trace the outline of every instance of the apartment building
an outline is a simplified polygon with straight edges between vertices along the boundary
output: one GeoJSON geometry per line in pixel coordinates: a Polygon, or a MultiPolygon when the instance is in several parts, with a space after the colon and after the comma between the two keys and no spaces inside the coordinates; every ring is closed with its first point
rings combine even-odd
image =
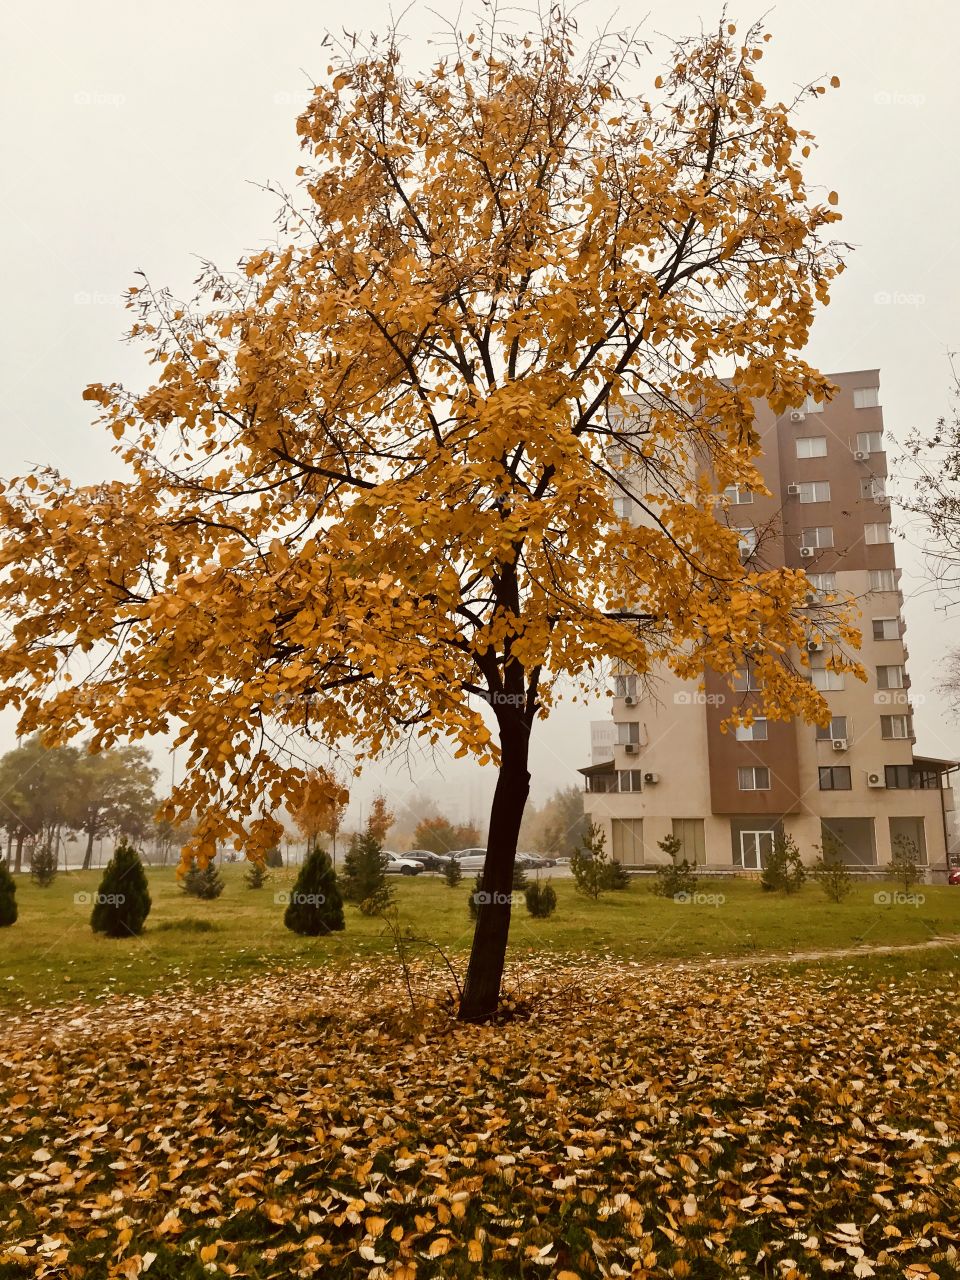
{"type": "Polygon", "coordinates": [[[775,416],[766,404],[756,406],[764,452],[756,464],[770,495],[728,490],[727,522],[741,531],[743,557],[761,557],[765,566],[801,567],[809,574],[813,610],[826,596],[851,594],[857,599],[863,636],[860,658],[869,681],[827,670],[825,652],[810,643],[811,677],[831,708],[831,724],[824,729],[801,721],[768,721],[759,715],[748,728],[720,730],[735,698],[745,706],[758,700],[751,668],[738,671],[732,693],[728,678],[706,671],[702,688],[664,671],[648,685],[627,672],[613,673],[613,743],[595,726],[591,765],[581,770],[586,782],[585,810],[606,832],[608,849],[627,866],[653,865],[666,859],[657,843],[670,833],[680,838],[684,856],[706,867],[758,870],[779,828],[795,838],[806,861],[815,861],[826,832],[837,839],[845,862],[864,869],[889,863],[899,835],[911,841],[934,875],[946,866],[954,803],[949,781],[956,762],[916,755],[907,660],[906,629],[891,527],[878,370],[830,375],[839,390],[832,401],[775,416]]]}

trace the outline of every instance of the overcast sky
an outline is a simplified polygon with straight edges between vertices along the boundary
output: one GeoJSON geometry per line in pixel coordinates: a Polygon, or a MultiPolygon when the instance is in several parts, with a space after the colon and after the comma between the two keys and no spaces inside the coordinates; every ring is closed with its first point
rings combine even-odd
{"type": "MultiPolygon", "coordinates": [[[[7,0],[3,71],[3,413],[0,473],[19,474],[29,463],[50,462],[80,482],[116,472],[117,464],[79,395],[88,381],[143,380],[141,357],[120,341],[128,321],[119,299],[137,269],[181,292],[190,285],[200,256],[228,265],[270,239],[274,203],[255,185],[271,179],[291,185],[298,156],[294,123],[310,81],[323,75],[328,59],[320,44],[327,30],[384,28],[391,9],[377,0],[354,0],[348,5],[299,0],[132,3],[128,0],[7,0]]],[[[960,194],[952,134],[958,117],[957,12],[951,5],[925,0],[906,5],[888,0],[789,0],[772,8],[729,5],[730,16],[743,24],[765,13],[772,40],[760,76],[778,98],[816,77],[837,74],[842,86],[806,109],[802,122],[818,135],[811,177],[840,194],[841,236],[858,246],[830,304],[817,321],[808,357],[824,371],[879,367],[887,431],[902,437],[912,426],[930,427],[948,406],[949,352],[960,345],[956,216],[960,194]]],[[[946,719],[935,689],[937,671],[957,631],[926,584],[920,556],[910,545],[900,545],[919,751],[946,756],[960,752],[960,726],[946,719]]],[[[584,0],[577,13],[587,35],[613,17],[616,26],[640,21],[654,45],[714,25],[721,8],[681,0],[617,6],[607,0],[584,0]]],[[[569,783],[589,757],[589,718],[603,713],[567,704],[539,731],[533,754],[535,797],[569,783]]],[[[361,800],[382,784],[394,798],[426,788],[479,814],[494,781],[468,765],[445,767],[446,787],[432,768],[371,773],[356,793],[361,800]]],[[[412,62],[428,56],[427,41],[438,26],[437,12],[454,18],[456,4],[415,4],[403,18],[412,62]]],[[[0,750],[13,743],[12,720],[0,722],[0,750]]],[[[658,73],[654,56],[647,83],[658,73]]]]}

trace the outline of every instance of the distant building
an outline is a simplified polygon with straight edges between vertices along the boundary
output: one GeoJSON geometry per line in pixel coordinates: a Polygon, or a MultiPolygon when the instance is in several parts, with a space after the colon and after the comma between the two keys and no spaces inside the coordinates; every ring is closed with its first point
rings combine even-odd
{"type": "Polygon", "coordinates": [[[592,721],[590,725],[591,737],[591,765],[597,765],[612,762],[615,758],[615,747],[617,735],[617,726],[611,719],[602,721],[592,721]]]}
{"type": "MultiPolygon", "coordinates": [[[[631,867],[665,861],[657,842],[670,833],[680,838],[685,857],[709,867],[759,870],[779,828],[794,836],[806,861],[813,861],[827,831],[838,840],[844,861],[864,869],[889,863],[897,836],[907,837],[932,869],[943,869],[954,838],[952,776],[957,763],[915,753],[902,598],[891,530],[878,370],[830,375],[840,390],[832,401],[775,416],[766,404],[756,406],[764,453],[755,463],[771,496],[730,489],[729,523],[741,531],[744,557],[760,556],[766,566],[802,567],[809,574],[812,608],[826,595],[852,593],[860,603],[863,638],[860,660],[870,675],[867,683],[827,669],[822,651],[810,643],[810,677],[829,703],[833,719],[828,727],[755,718],[750,727],[721,732],[731,698],[728,678],[706,671],[702,690],[664,670],[647,689],[630,673],[615,674],[609,734],[615,745],[606,755],[608,738],[591,725],[591,765],[585,769],[587,814],[606,831],[610,853],[631,867]]],[[[735,684],[744,705],[759,701],[750,667],[738,672],[735,684]]]]}

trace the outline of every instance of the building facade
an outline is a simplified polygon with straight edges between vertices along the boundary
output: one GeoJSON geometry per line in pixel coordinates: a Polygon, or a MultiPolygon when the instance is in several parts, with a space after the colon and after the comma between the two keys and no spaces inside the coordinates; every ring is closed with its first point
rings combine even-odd
{"type": "Polygon", "coordinates": [[[891,529],[878,370],[830,375],[839,390],[832,401],[775,416],[766,404],[756,406],[763,451],[756,464],[770,495],[728,489],[727,522],[741,531],[744,557],[761,556],[765,566],[802,567],[810,576],[812,609],[830,595],[856,597],[863,636],[859,657],[869,681],[827,670],[824,650],[810,643],[810,675],[831,708],[829,727],[757,717],[749,727],[721,729],[735,697],[744,707],[757,697],[750,668],[737,672],[733,693],[728,678],[706,671],[702,688],[666,672],[643,684],[627,672],[613,675],[612,746],[598,752],[601,736],[594,729],[591,766],[582,770],[586,781],[585,810],[606,833],[608,850],[628,867],[654,865],[667,859],[658,842],[670,834],[680,839],[684,856],[708,868],[759,870],[779,828],[795,839],[806,862],[815,861],[826,838],[845,863],[867,870],[890,862],[896,847],[912,847],[936,879],[946,868],[954,799],[949,783],[955,763],[915,754],[902,597],[891,529]]]}

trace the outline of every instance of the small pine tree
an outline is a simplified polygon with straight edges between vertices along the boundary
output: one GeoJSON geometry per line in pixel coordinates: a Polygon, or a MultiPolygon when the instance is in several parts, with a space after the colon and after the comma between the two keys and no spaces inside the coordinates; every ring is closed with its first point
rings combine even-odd
{"type": "Polygon", "coordinates": [[[555,911],[557,903],[556,893],[549,880],[542,882],[538,879],[534,882],[528,884],[524,892],[525,902],[528,913],[533,917],[542,918],[549,917],[555,911]]]}
{"type": "Polygon", "coordinates": [[[264,862],[266,867],[272,869],[283,868],[283,857],[280,848],[276,846],[267,850],[264,857],[264,862]]]}
{"type": "Polygon", "coordinates": [[[244,875],[244,882],[247,888],[254,890],[260,890],[269,878],[266,862],[255,861],[249,866],[244,875]]]}
{"type": "Polygon", "coordinates": [[[791,894],[798,892],[806,878],[806,870],[802,862],[798,847],[794,839],[778,829],[774,836],[772,847],[760,879],[762,889],[767,892],[776,891],[791,894]]]}
{"type": "Polygon", "coordinates": [[[145,921],[151,909],[151,902],[146,875],[138,852],[125,842],[120,842],[104,872],[96,896],[91,916],[91,926],[94,931],[115,938],[138,936],[142,933],[145,921]]]}
{"type": "Polygon", "coordinates": [[[458,859],[449,857],[445,865],[443,871],[443,876],[446,883],[450,888],[455,888],[461,883],[463,876],[463,872],[458,859]]]}
{"type": "Polygon", "coordinates": [[[356,834],[352,837],[344,859],[343,898],[356,904],[364,915],[378,915],[387,909],[392,899],[392,891],[386,880],[382,847],[378,839],[370,831],[356,834]]]}
{"type": "Polygon", "coordinates": [[[345,929],[343,901],[335,870],[326,851],[316,846],[308,855],[301,867],[289,898],[284,917],[285,928],[303,936],[316,937],[345,929]]]}
{"type": "Polygon", "coordinates": [[[835,903],[839,903],[852,891],[852,879],[848,870],[842,859],[842,848],[840,842],[833,833],[825,830],[820,848],[821,857],[814,866],[812,877],[820,886],[828,898],[835,903]]]}
{"type": "Polygon", "coordinates": [[[919,849],[917,843],[909,837],[901,833],[893,838],[893,855],[889,868],[890,875],[901,883],[906,894],[921,878],[921,871],[919,863],[919,849]]]}
{"type": "Polygon", "coordinates": [[[605,881],[609,872],[604,833],[596,824],[591,824],[571,858],[571,869],[578,891],[583,894],[596,900],[606,886],[605,881]]]}
{"type": "Polygon", "coordinates": [[[652,889],[653,893],[664,898],[673,898],[692,895],[696,889],[696,864],[678,856],[683,848],[681,840],[673,834],[669,834],[657,842],[658,846],[670,859],[669,863],[660,865],[656,868],[652,889]]]}
{"type": "Polygon", "coordinates": [[[611,859],[606,867],[602,887],[605,890],[619,891],[629,888],[630,882],[630,876],[623,864],[618,859],[611,859]]]}
{"type": "Polygon", "coordinates": [[[16,901],[16,883],[5,863],[0,863],[0,927],[12,926],[16,922],[18,915],[18,909],[16,901]]]}
{"type": "Polygon", "coordinates": [[[468,908],[471,919],[475,921],[478,916],[479,899],[478,895],[483,892],[483,872],[481,871],[476,874],[473,887],[468,898],[468,908]]]}
{"type": "Polygon", "coordinates": [[[48,843],[36,842],[33,848],[30,860],[30,872],[32,880],[39,886],[45,888],[51,885],[57,873],[57,858],[55,853],[48,843]]]}
{"type": "Polygon", "coordinates": [[[524,892],[529,884],[528,878],[524,869],[515,863],[513,870],[512,881],[512,890],[515,892],[524,892]]]}
{"type": "Polygon", "coordinates": [[[225,887],[223,879],[213,859],[204,868],[199,866],[196,859],[192,859],[189,867],[182,879],[180,885],[184,892],[191,896],[206,900],[214,900],[221,895],[225,887]]]}

